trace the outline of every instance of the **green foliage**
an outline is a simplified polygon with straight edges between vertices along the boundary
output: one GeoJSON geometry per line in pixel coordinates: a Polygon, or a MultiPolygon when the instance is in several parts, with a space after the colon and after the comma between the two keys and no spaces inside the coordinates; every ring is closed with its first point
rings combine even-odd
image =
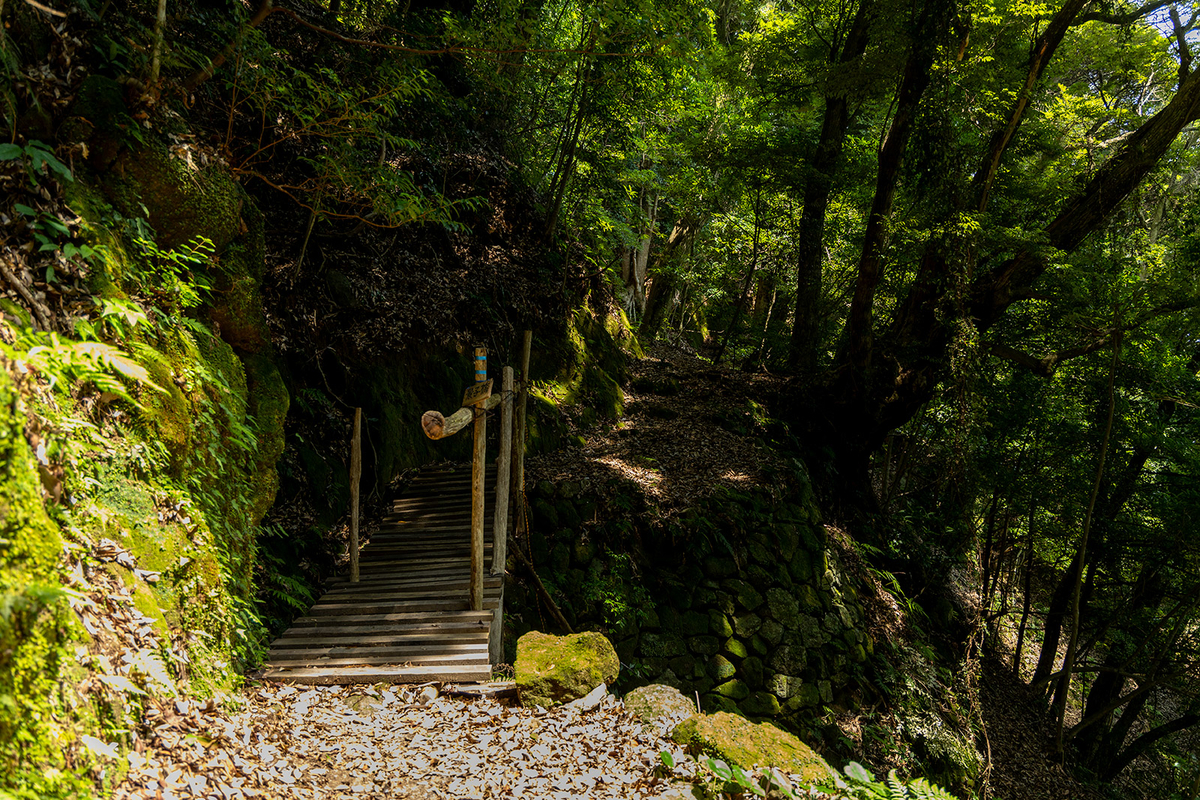
{"type": "Polygon", "coordinates": [[[12,347],[0,343],[0,349],[14,358],[21,358],[40,373],[51,388],[68,395],[79,387],[89,385],[102,392],[107,392],[138,406],[129,390],[130,385],[143,387],[156,391],[164,391],[152,381],[147,369],[116,347],[95,341],[64,341],[55,333],[25,331],[12,347]]]}
{"type": "Polygon", "coordinates": [[[611,553],[604,557],[595,559],[588,567],[581,590],[582,599],[597,606],[600,612],[600,618],[607,629],[614,634],[621,635],[636,629],[653,615],[653,604],[650,595],[636,571],[632,559],[626,553],[611,553]]]}
{"type": "Polygon", "coordinates": [[[73,181],[74,177],[70,168],[61,162],[47,145],[37,140],[30,140],[24,147],[13,143],[0,143],[0,161],[23,160],[31,186],[39,187],[38,178],[52,177],[56,174],[65,181],[73,181]]]}
{"type": "Polygon", "coordinates": [[[395,121],[411,103],[431,96],[429,73],[412,63],[397,59],[376,60],[369,72],[346,72],[318,61],[302,66],[253,32],[245,44],[249,53],[226,78],[230,97],[230,134],[235,120],[249,112],[256,121],[267,108],[273,124],[249,139],[249,148],[231,137],[225,142],[235,155],[234,173],[259,179],[285,193],[318,216],[359,220],[378,227],[392,227],[421,222],[435,223],[451,230],[465,230],[454,216],[481,208],[486,201],[479,197],[448,199],[430,186],[419,184],[401,161],[418,148],[416,142],[399,134],[395,121]],[[281,149],[299,146],[303,168],[277,162],[281,149]]]}
{"type": "MultiPolygon", "coordinates": [[[[876,781],[872,773],[856,762],[852,762],[843,769],[848,779],[837,777],[819,788],[829,796],[846,800],[957,800],[953,795],[921,778],[901,781],[893,769],[883,781],[876,781]]],[[[700,755],[697,760],[701,767],[718,782],[720,793],[738,797],[745,793],[760,797],[800,798],[810,796],[809,787],[796,787],[777,769],[762,769],[756,778],[740,767],[707,755],[700,755]]],[[[669,771],[675,768],[674,757],[664,750],[659,758],[669,771]]]]}
{"type": "Polygon", "coordinates": [[[883,781],[876,781],[872,773],[856,762],[851,762],[844,770],[850,781],[838,780],[835,785],[849,797],[859,800],[955,800],[954,796],[937,786],[929,783],[924,778],[918,778],[908,781],[901,781],[897,776],[895,770],[891,770],[883,781]]]}

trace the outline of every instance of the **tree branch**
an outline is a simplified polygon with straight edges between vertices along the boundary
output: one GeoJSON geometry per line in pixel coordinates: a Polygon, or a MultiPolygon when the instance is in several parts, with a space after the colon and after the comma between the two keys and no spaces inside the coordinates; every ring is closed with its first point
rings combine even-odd
{"type": "Polygon", "coordinates": [[[1044,33],[1034,43],[1025,80],[1010,111],[1005,126],[994,133],[983,160],[983,165],[976,173],[977,208],[980,212],[986,210],[991,188],[1003,156],[1021,123],[1030,100],[1032,90],[1080,11],[1087,6],[1090,0],[1069,0],[1052,18],[1044,33]]]}
{"type": "Polygon", "coordinates": [[[1128,25],[1162,8],[1171,4],[1174,0],[1153,0],[1137,8],[1121,13],[1114,13],[1099,11],[1088,12],[1077,19],[1077,24],[1095,21],[1117,25],[1128,25]]]}
{"type": "Polygon", "coordinates": [[[50,331],[50,312],[44,305],[37,300],[29,290],[18,278],[12,270],[6,258],[0,257],[0,274],[5,280],[28,305],[40,329],[46,331],[50,331]]]}
{"type": "Polygon", "coordinates": [[[1083,343],[1038,357],[994,341],[983,341],[982,345],[988,353],[1025,367],[1034,374],[1044,377],[1051,377],[1062,362],[1101,350],[1111,344],[1115,335],[1136,330],[1153,319],[1172,313],[1200,306],[1200,298],[1185,298],[1163,304],[1147,311],[1129,324],[1101,329],[1096,337],[1083,343]]]}

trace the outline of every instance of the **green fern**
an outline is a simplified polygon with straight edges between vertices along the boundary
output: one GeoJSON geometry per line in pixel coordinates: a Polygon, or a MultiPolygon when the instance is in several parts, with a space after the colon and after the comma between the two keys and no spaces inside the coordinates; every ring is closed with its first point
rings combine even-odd
{"type": "Polygon", "coordinates": [[[938,786],[931,784],[923,778],[916,778],[906,783],[898,778],[895,770],[891,770],[882,782],[877,782],[871,772],[857,762],[852,762],[843,769],[849,779],[849,783],[837,778],[837,787],[848,797],[858,800],[958,800],[954,796],[938,786]]]}

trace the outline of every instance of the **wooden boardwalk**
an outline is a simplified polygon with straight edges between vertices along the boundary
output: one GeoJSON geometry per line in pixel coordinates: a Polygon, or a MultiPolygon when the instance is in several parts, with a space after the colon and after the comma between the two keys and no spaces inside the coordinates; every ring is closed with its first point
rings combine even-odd
{"type": "MultiPolygon", "coordinates": [[[[492,521],[490,502],[485,527],[484,611],[469,610],[471,467],[467,465],[449,469],[423,470],[394,505],[380,529],[361,550],[359,583],[340,577],[310,610],[272,644],[264,670],[263,679],[311,684],[458,682],[489,681],[489,634],[493,612],[500,604],[503,577],[491,577],[492,521]]],[[[495,467],[488,466],[487,485],[495,483],[495,467]]]]}

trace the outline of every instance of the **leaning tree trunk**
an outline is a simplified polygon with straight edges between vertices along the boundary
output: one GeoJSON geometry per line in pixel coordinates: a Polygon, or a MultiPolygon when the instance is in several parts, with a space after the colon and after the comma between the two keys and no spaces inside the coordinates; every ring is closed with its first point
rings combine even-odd
{"type": "Polygon", "coordinates": [[[677,221],[666,244],[660,248],[656,260],[656,268],[653,274],[646,300],[642,322],[638,330],[638,337],[644,343],[649,343],[657,337],[669,310],[670,300],[676,287],[676,276],[666,268],[673,256],[698,228],[698,222],[687,218],[677,221]]]}
{"type": "MultiPolygon", "coordinates": [[[[826,100],[820,137],[809,165],[809,176],[805,187],[803,211],[797,235],[797,282],[796,305],[788,363],[789,370],[803,374],[811,374],[816,369],[820,344],[820,301],[822,293],[825,230],[827,212],[836,170],[840,164],[849,122],[849,99],[845,90],[829,95],[826,100]]],[[[863,55],[868,43],[869,25],[876,5],[870,0],[862,0],[837,60],[842,71],[863,55]]]]}

